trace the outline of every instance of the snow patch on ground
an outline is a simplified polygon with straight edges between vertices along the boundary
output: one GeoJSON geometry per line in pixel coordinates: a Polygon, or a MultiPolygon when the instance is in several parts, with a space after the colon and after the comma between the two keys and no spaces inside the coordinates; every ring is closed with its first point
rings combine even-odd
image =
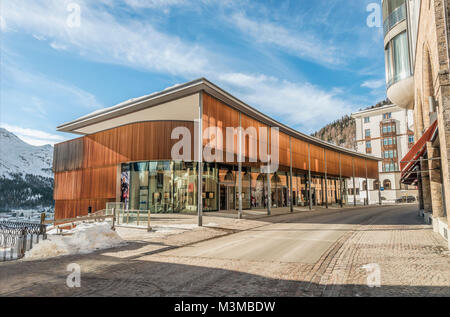
{"type": "MultiPolygon", "coordinates": [[[[197,224],[167,224],[169,225],[163,224],[165,225],[156,225],[152,226],[152,229],[155,231],[161,231],[180,230],[192,230],[199,227],[198,226],[197,224]]],[[[213,227],[217,226],[217,224],[211,223],[204,226],[207,227],[213,227]]]]}
{"type": "Polygon", "coordinates": [[[42,259],[66,255],[83,254],[91,253],[97,250],[112,248],[126,244],[126,243],[115,231],[111,230],[111,224],[104,222],[99,223],[87,223],[78,225],[77,227],[71,230],[64,231],[64,233],[69,235],[56,235],[56,230],[52,230],[48,232],[47,240],[42,241],[35,245],[31,250],[26,252],[25,259],[42,259]]]}

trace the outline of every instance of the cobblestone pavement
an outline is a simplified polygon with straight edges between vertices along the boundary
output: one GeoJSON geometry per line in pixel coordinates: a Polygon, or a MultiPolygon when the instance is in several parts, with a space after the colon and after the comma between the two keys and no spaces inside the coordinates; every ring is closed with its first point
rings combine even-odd
{"type": "MultiPolygon", "coordinates": [[[[0,296],[7,296],[325,296],[450,296],[450,258],[446,242],[418,217],[416,206],[387,206],[342,210],[335,210],[279,216],[255,220],[241,220],[207,217],[205,223],[215,223],[214,227],[201,228],[165,237],[153,237],[133,231],[121,233],[132,241],[128,246],[86,255],[71,256],[39,261],[22,261],[0,264],[0,296]],[[201,248],[201,244],[225,241],[256,231],[260,234],[279,228],[284,223],[291,232],[295,228],[303,233],[314,232],[341,231],[334,240],[324,237],[330,245],[314,263],[304,262],[260,261],[249,258],[216,257],[210,253],[205,256],[180,256],[178,251],[191,247],[201,248]],[[71,262],[81,265],[81,288],[70,288],[66,287],[67,267],[71,262]],[[367,287],[368,273],[364,266],[376,264],[379,268],[380,287],[367,287]]],[[[311,236],[309,241],[305,239],[298,243],[315,243],[316,236],[311,236]]]]}

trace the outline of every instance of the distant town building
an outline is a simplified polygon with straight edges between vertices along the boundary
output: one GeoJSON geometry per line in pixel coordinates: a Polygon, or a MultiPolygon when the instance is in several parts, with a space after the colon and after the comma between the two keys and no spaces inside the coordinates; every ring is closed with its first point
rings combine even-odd
{"type": "Polygon", "coordinates": [[[353,180],[348,180],[347,183],[349,202],[353,204],[354,198],[353,190],[356,190],[356,202],[362,204],[368,200],[369,205],[379,203],[379,189],[381,192],[381,200],[384,202],[395,202],[402,198],[406,199],[408,197],[416,199],[418,194],[415,186],[401,185],[400,161],[403,156],[406,155],[414,143],[413,120],[413,111],[401,108],[393,104],[361,111],[351,115],[356,120],[356,146],[358,152],[369,154],[383,159],[379,163],[380,180],[369,180],[368,191],[366,189],[367,184],[365,178],[357,178],[355,181],[355,188],[353,188],[353,180]]]}

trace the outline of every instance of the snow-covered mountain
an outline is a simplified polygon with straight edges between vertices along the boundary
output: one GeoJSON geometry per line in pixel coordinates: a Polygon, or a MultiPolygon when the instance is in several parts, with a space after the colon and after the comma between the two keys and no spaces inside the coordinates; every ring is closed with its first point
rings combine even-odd
{"type": "Polygon", "coordinates": [[[52,171],[53,147],[49,145],[43,146],[33,146],[23,141],[12,133],[0,127],[0,212],[21,209],[28,209],[40,211],[52,209],[54,205],[53,196],[53,175],[52,171]]]}
{"type": "Polygon", "coordinates": [[[4,177],[10,179],[16,174],[41,176],[48,178],[53,178],[52,168],[53,152],[53,148],[51,145],[39,146],[34,146],[24,142],[15,135],[5,129],[0,128],[0,177],[4,177]]]}

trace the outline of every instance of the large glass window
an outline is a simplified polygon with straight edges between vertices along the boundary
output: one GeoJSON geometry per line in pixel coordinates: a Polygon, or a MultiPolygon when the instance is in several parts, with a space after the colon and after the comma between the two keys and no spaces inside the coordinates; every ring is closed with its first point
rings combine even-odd
{"type": "Polygon", "coordinates": [[[410,75],[409,58],[407,35],[406,31],[396,36],[393,40],[393,55],[394,77],[394,83],[409,76],[410,75]]]}
{"type": "Polygon", "coordinates": [[[166,161],[161,161],[159,162],[149,162],[149,179],[150,189],[149,187],[150,204],[149,209],[153,212],[161,213],[164,212],[173,212],[173,195],[172,162],[166,161]]]}
{"type": "Polygon", "coordinates": [[[214,164],[206,163],[205,162],[203,172],[203,193],[202,191],[203,199],[203,211],[214,211],[218,209],[218,204],[217,206],[218,198],[217,192],[218,186],[218,173],[216,168],[214,164]]]}
{"type": "Polygon", "coordinates": [[[391,83],[393,78],[392,69],[391,54],[392,56],[391,47],[391,43],[388,43],[385,50],[385,55],[386,73],[386,82],[389,86],[391,83]]]}
{"type": "Polygon", "coordinates": [[[122,166],[121,186],[122,192],[121,201],[126,202],[126,191],[129,191],[129,202],[127,207],[132,210],[149,210],[154,213],[189,212],[196,212],[197,208],[197,174],[196,163],[188,163],[165,161],[153,161],[149,162],[141,162],[126,164],[122,166]],[[129,180],[127,181],[127,173],[129,173],[129,180]]]}
{"type": "Polygon", "coordinates": [[[133,163],[131,165],[130,188],[130,209],[135,210],[148,210],[149,202],[149,182],[148,176],[149,174],[148,163],[133,163]]]}
{"type": "Polygon", "coordinates": [[[386,70],[386,77],[388,86],[396,82],[411,76],[410,67],[409,48],[406,30],[398,35],[387,45],[385,50],[386,70]]]}
{"type": "Polygon", "coordinates": [[[243,171],[242,174],[242,201],[243,209],[250,209],[251,207],[252,196],[251,193],[251,174],[247,171],[243,171]]]}
{"type": "Polygon", "coordinates": [[[198,198],[197,189],[197,183],[198,179],[197,174],[197,163],[174,162],[174,208],[173,206],[175,212],[196,212],[197,208],[197,202],[198,198]]]}
{"type": "Polygon", "coordinates": [[[267,190],[266,179],[267,178],[265,174],[258,174],[260,173],[256,171],[252,172],[254,179],[256,175],[256,179],[252,189],[253,194],[252,195],[254,198],[253,203],[253,207],[256,208],[264,208],[266,207],[267,197],[267,193],[266,195],[267,190]]]}
{"type": "Polygon", "coordinates": [[[405,0],[387,0],[388,4],[389,2],[388,15],[390,15],[391,14],[399,8],[405,3],[405,0]]]}

